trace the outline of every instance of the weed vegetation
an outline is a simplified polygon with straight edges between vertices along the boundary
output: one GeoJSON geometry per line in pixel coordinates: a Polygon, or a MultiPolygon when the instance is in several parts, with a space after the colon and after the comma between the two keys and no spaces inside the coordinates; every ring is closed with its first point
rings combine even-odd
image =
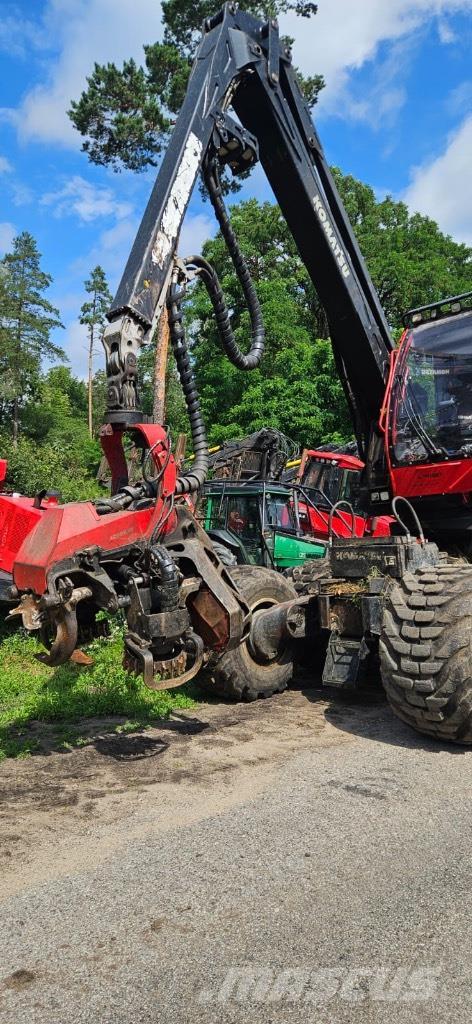
{"type": "Polygon", "coordinates": [[[110,637],[97,639],[82,648],[94,660],[90,667],[69,662],[57,668],[50,668],[36,657],[45,651],[37,637],[22,631],[5,628],[0,639],[0,760],[6,757],[24,756],[42,749],[41,724],[54,723],[58,750],[85,742],[79,720],[118,716],[122,719],[114,728],[121,731],[144,727],[157,719],[166,718],[173,709],[193,707],[196,702],[196,691],[186,688],[155,692],[145,687],[141,679],[129,674],[122,666],[123,639],[121,626],[112,623],[110,637]]]}

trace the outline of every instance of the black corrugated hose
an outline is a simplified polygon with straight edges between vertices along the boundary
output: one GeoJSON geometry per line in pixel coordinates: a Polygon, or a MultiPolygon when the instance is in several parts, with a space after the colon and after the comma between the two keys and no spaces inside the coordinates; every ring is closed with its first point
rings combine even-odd
{"type": "Polygon", "coordinates": [[[222,291],[216,274],[212,267],[200,257],[187,261],[202,269],[201,276],[205,283],[217,317],[222,345],[232,363],[242,370],[250,370],[259,366],[264,351],[265,341],[265,333],[261,309],[255,288],[232,226],[224,203],[217,161],[214,157],[204,166],[204,178],[220,229],[226,244],[245,298],[251,319],[251,346],[248,353],[244,354],[239,348],[233,334],[222,291]]]}
{"type": "MultiPolygon", "coordinates": [[[[264,350],[265,335],[260,304],[245,261],[232,228],[223,200],[216,160],[205,167],[205,180],[218,221],[246,300],[251,318],[251,346],[247,354],[243,353],[236,343],[223,293],[216,273],[212,266],[202,256],[194,256],[184,260],[185,265],[196,269],[207,290],[213,306],[218,331],[223,348],[231,362],[240,369],[249,370],[256,368],[260,363],[264,350]]],[[[202,486],[207,476],[208,468],[208,448],[205,427],[201,413],[198,394],[187,348],[183,324],[182,301],[186,290],[174,281],[170,287],[167,300],[171,341],[189,417],[194,454],[194,460],[190,471],[177,480],[176,494],[194,492],[202,486]]]]}
{"type": "Polygon", "coordinates": [[[194,452],[194,459],[191,470],[186,476],[182,476],[177,479],[175,494],[179,494],[193,492],[199,489],[205,481],[208,470],[208,447],[205,427],[201,412],[198,393],[192,368],[190,362],[182,319],[183,315],[181,303],[184,296],[184,290],[178,283],[172,283],[170,287],[167,300],[170,336],[177,367],[187,408],[194,452]]]}

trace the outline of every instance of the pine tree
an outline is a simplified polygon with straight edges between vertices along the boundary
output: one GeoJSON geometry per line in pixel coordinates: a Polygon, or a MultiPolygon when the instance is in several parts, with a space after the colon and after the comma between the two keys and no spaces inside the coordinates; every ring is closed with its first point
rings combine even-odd
{"type": "MultiPolygon", "coordinates": [[[[163,41],[144,46],[144,67],[129,58],[120,69],[113,62],[102,65],[95,63],[93,72],[87,79],[87,85],[78,100],[72,100],[69,117],[84,139],[82,148],[92,162],[119,170],[124,167],[138,172],[157,165],[159,156],[167,144],[172,125],[183,101],[203,20],[219,8],[213,0],[164,0],[162,7],[163,41]]],[[[239,7],[264,20],[289,12],[306,19],[316,14],[317,5],[310,0],[240,0],[239,7]]],[[[322,75],[306,77],[298,75],[306,101],[312,106],[324,84],[322,75]]],[[[284,37],[283,45],[289,45],[294,41],[284,37]]]]}
{"type": "Polygon", "coordinates": [[[61,348],[52,342],[50,336],[53,329],[63,326],[59,318],[59,312],[43,295],[52,282],[51,276],[43,271],[40,265],[41,255],[38,251],[35,239],[26,230],[14,239],[12,252],[6,254],[0,262],[0,272],[2,299],[0,310],[1,364],[1,392],[4,405],[8,407],[12,420],[13,444],[17,444],[22,406],[39,376],[42,360],[66,359],[65,354],[61,348]]]}
{"type": "Polygon", "coordinates": [[[88,330],[88,423],[90,436],[93,437],[93,362],[94,348],[96,341],[102,334],[106,321],[105,314],[110,305],[112,298],[103,268],[98,265],[92,271],[89,278],[84,284],[85,289],[91,298],[82,305],[81,310],[80,323],[86,325],[88,330]]]}

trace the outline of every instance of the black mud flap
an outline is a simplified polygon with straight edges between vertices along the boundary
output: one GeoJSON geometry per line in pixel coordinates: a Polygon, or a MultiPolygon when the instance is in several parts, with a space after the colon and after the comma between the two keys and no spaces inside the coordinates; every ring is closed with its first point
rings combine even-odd
{"type": "Polygon", "coordinates": [[[350,689],[354,689],[360,684],[364,674],[363,669],[370,652],[367,644],[364,638],[358,639],[347,639],[332,631],[329,639],[325,663],[322,676],[322,682],[324,686],[350,689]]]}

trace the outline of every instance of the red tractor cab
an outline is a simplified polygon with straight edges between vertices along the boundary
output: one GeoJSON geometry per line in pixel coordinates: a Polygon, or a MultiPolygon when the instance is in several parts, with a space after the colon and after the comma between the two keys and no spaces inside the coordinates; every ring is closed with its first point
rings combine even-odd
{"type": "Polygon", "coordinates": [[[299,514],[300,522],[305,532],[318,537],[329,537],[331,517],[331,534],[338,537],[357,536],[388,536],[391,531],[392,517],[387,515],[369,516],[360,507],[360,485],[364,462],[355,455],[321,450],[304,450],[300,462],[296,476],[296,482],[300,485],[299,504],[299,514]]]}
{"type": "Polygon", "coordinates": [[[389,472],[391,494],[407,496],[418,508],[424,525],[428,532],[450,545],[456,536],[462,542],[472,528],[472,292],[410,311],[405,317],[405,328],[398,347],[391,355],[390,373],[380,423],[384,433],[386,458],[389,472]]]}

